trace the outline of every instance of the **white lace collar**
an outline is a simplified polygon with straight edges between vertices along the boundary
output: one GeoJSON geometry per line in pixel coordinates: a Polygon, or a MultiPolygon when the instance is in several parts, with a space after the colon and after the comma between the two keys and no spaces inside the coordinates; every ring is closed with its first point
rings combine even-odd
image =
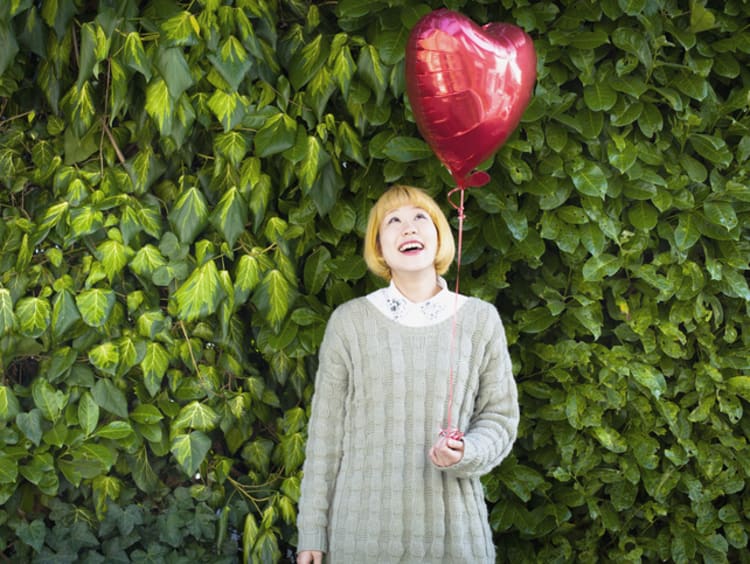
{"type": "Polygon", "coordinates": [[[460,295],[456,298],[456,294],[447,288],[447,282],[439,276],[437,282],[441,289],[436,295],[424,301],[417,303],[411,301],[403,295],[392,281],[389,286],[377,290],[367,295],[368,299],[385,315],[390,319],[406,326],[415,327],[426,326],[438,323],[452,316],[455,310],[461,307],[466,300],[466,296],[460,295]]]}

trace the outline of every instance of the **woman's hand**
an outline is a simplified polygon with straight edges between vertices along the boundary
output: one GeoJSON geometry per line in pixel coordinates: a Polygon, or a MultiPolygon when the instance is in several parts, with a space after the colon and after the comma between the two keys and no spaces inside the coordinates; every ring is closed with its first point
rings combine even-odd
{"type": "Polygon", "coordinates": [[[464,441],[458,440],[443,436],[441,436],[435,444],[431,448],[429,452],[429,456],[434,465],[441,467],[449,467],[457,463],[463,458],[464,450],[464,441]]]}
{"type": "Polygon", "coordinates": [[[323,560],[323,552],[320,551],[308,550],[297,553],[297,564],[322,564],[323,560]]]}

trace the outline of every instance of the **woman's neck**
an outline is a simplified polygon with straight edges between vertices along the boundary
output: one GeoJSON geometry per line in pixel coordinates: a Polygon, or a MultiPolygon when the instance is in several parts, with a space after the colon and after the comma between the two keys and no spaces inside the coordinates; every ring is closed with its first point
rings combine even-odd
{"type": "Polygon", "coordinates": [[[396,287],[402,295],[414,303],[419,303],[434,297],[442,288],[438,285],[436,272],[431,273],[414,273],[394,275],[393,282],[396,287]]]}

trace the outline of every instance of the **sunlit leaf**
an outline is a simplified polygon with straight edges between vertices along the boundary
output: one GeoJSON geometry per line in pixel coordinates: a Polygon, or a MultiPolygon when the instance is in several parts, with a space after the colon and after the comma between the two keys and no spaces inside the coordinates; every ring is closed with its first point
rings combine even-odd
{"type": "Polygon", "coordinates": [[[154,121],[158,127],[162,135],[169,135],[172,129],[172,121],[174,117],[175,109],[174,99],[170,95],[167,83],[162,78],[157,78],[148,85],[146,92],[146,98],[145,107],[146,111],[154,121]]]}
{"type": "Polygon", "coordinates": [[[40,336],[46,331],[50,324],[51,314],[51,308],[48,300],[40,297],[23,297],[16,303],[15,314],[21,333],[29,337],[35,338],[40,336]]]}
{"type": "Polygon", "coordinates": [[[173,227],[175,232],[183,243],[191,243],[208,223],[209,217],[208,207],[205,198],[200,190],[195,187],[190,187],[179,198],[172,208],[169,214],[169,219],[173,227]]]}
{"type": "Polygon", "coordinates": [[[240,84],[254,64],[239,40],[233,36],[229,36],[219,47],[216,53],[208,54],[208,59],[230,86],[232,90],[237,90],[240,84]]]}
{"type": "Polygon", "coordinates": [[[16,328],[16,317],[14,313],[12,298],[10,292],[4,288],[0,288],[0,337],[12,331],[16,328]]]}
{"type": "Polygon", "coordinates": [[[93,288],[82,292],[75,296],[75,300],[77,308],[80,313],[82,321],[91,327],[100,327],[104,325],[108,319],[116,301],[116,294],[111,290],[107,289],[93,288]]]}
{"type": "Polygon", "coordinates": [[[178,435],[173,438],[171,442],[171,451],[177,461],[185,473],[190,476],[193,476],[200,465],[203,461],[211,447],[211,439],[201,431],[194,431],[190,433],[178,435]]]}
{"type": "Polygon", "coordinates": [[[210,217],[210,221],[218,231],[222,233],[225,239],[230,246],[234,246],[237,239],[244,231],[248,218],[248,204],[237,189],[233,187],[224,194],[212,213],[210,217]]]}
{"type": "Polygon", "coordinates": [[[187,428],[204,431],[210,431],[214,429],[220,418],[218,414],[209,406],[201,403],[197,401],[193,401],[182,408],[177,416],[172,423],[173,430],[181,430],[187,428]]]}
{"type": "Polygon", "coordinates": [[[174,295],[178,306],[178,316],[183,319],[189,321],[204,317],[215,312],[221,301],[226,295],[220,280],[217,268],[213,261],[209,261],[194,270],[188,278],[177,290],[174,295]]]}
{"type": "Polygon", "coordinates": [[[147,57],[140,35],[134,31],[127,34],[124,44],[123,62],[133,70],[139,72],[145,77],[148,82],[151,78],[151,62],[147,57]]]}
{"type": "Polygon", "coordinates": [[[20,411],[20,405],[17,398],[12,389],[5,385],[0,385],[0,421],[8,421],[13,419],[20,411]]]}

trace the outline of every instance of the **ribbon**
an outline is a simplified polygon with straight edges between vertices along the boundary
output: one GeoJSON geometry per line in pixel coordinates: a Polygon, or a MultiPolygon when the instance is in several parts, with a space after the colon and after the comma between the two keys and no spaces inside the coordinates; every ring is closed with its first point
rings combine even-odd
{"type": "Polygon", "coordinates": [[[440,431],[440,436],[456,440],[462,440],[464,433],[452,425],[452,410],[454,391],[454,374],[457,322],[458,301],[460,286],[460,275],[463,240],[463,228],[465,216],[464,206],[466,190],[471,187],[479,187],[484,185],[490,180],[490,176],[485,172],[481,171],[474,173],[467,178],[457,179],[457,186],[449,192],[447,197],[450,204],[457,212],[458,222],[457,253],[457,261],[454,297],[454,304],[450,348],[449,388],[448,392],[446,424],[440,431]],[[453,197],[457,192],[461,196],[458,204],[454,203],[453,197]]]}

